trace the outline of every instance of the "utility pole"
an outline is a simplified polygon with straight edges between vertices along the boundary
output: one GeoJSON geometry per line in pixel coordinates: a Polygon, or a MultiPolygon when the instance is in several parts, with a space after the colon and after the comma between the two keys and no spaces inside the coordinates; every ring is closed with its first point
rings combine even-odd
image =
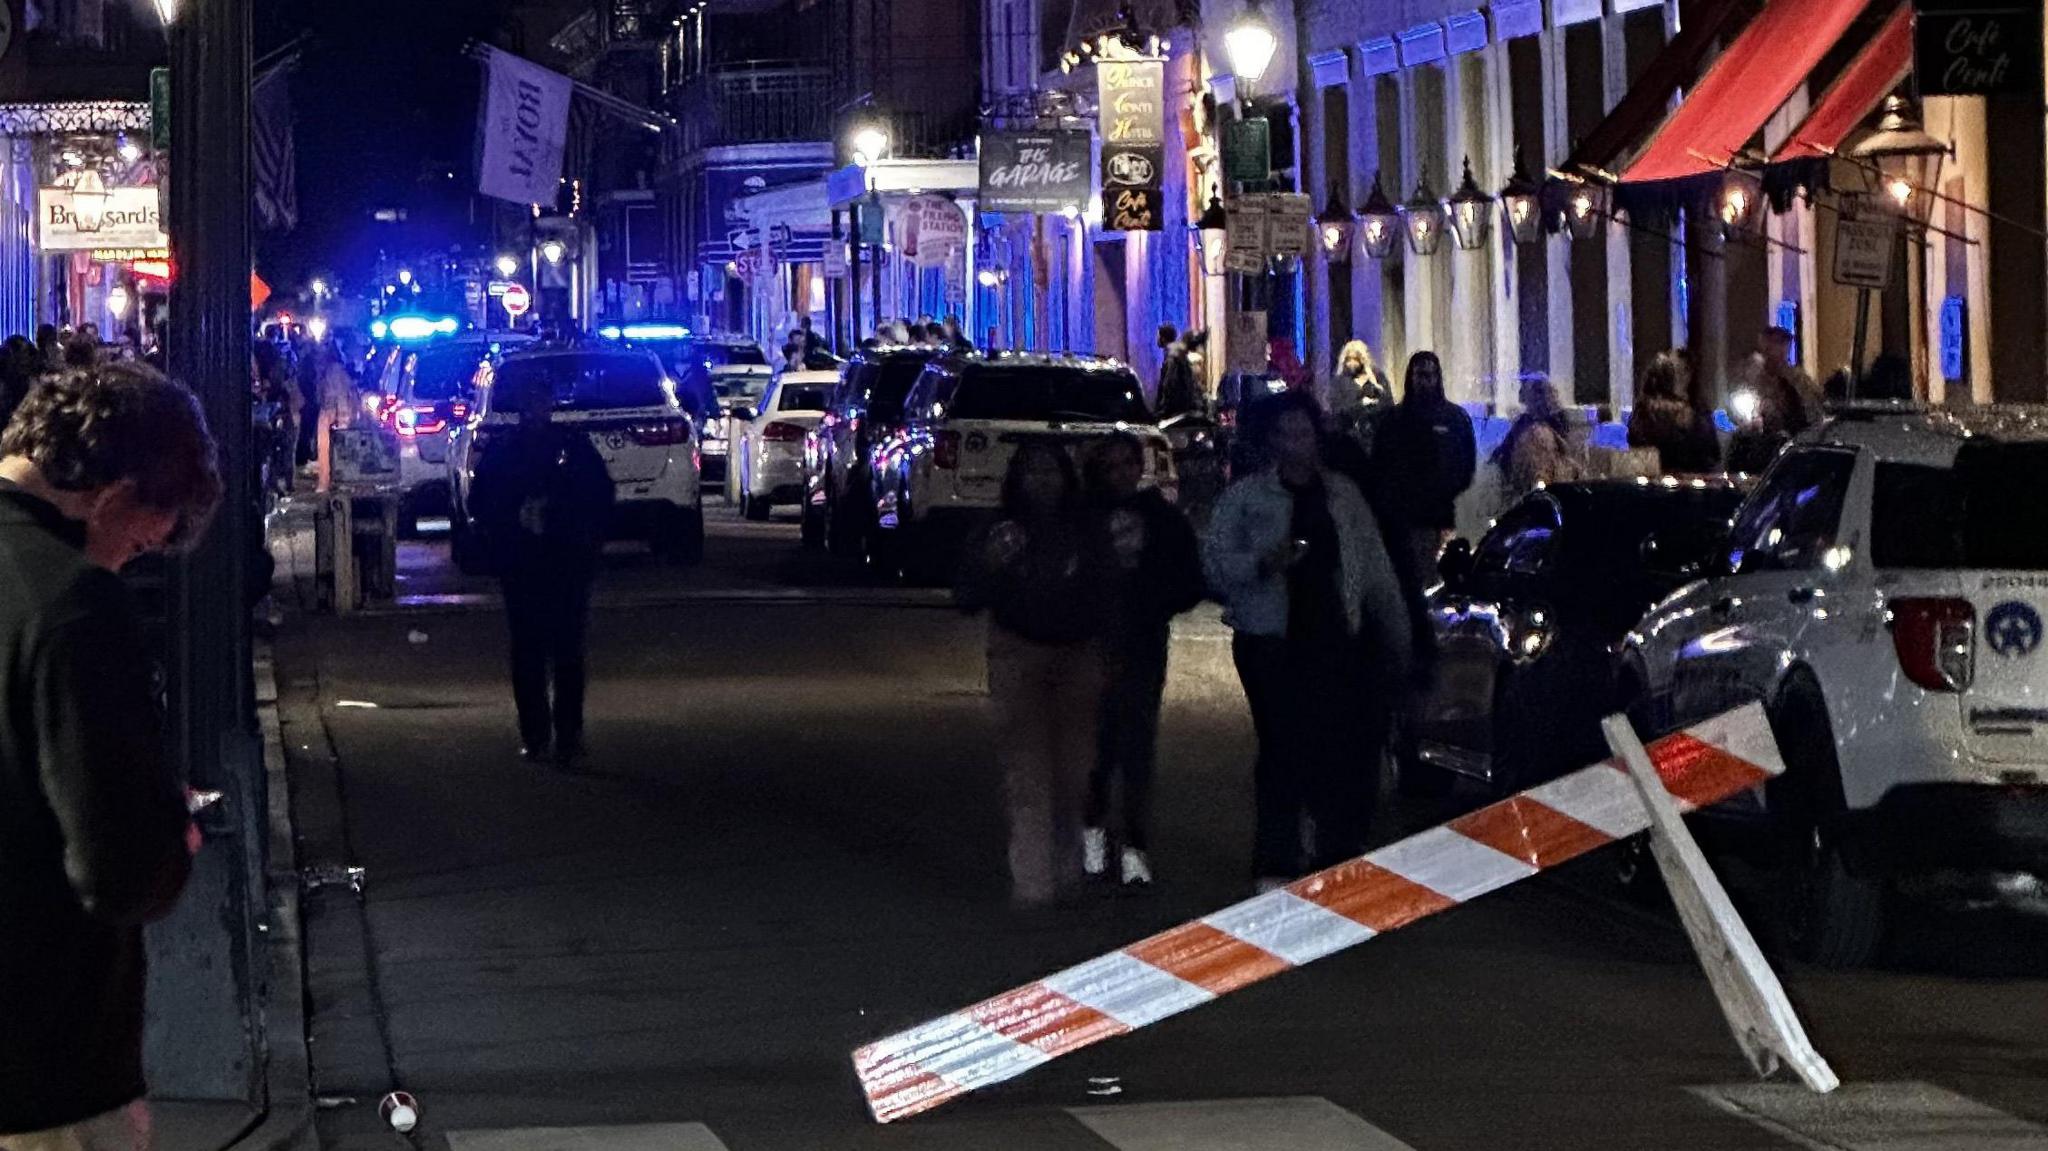
{"type": "Polygon", "coordinates": [[[259,1081],[257,992],[267,824],[263,769],[253,710],[249,583],[260,532],[251,416],[249,162],[250,0],[179,0],[170,10],[172,114],[169,230],[177,275],[171,294],[168,350],[171,374],[194,390],[220,448],[224,495],[221,511],[198,549],[172,566],[167,595],[170,751],[195,788],[220,790],[226,798],[204,827],[208,837],[177,913],[151,930],[152,983],[148,1034],[154,1087],[167,1096],[200,1099],[255,1099],[259,1081]]]}

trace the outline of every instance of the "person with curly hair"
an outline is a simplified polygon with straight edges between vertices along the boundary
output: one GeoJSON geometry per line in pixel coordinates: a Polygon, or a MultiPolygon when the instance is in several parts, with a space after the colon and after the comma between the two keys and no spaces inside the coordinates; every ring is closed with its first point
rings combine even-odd
{"type": "Polygon", "coordinates": [[[181,786],[166,758],[150,660],[120,569],[141,555],[184,547],[203,534],[223,491],[214,444],[194,396],[146,366],[112,363],[46,378],[28,393],[0,438],[0,651],[0,696],[12,702],[0,717],[0,1021],[0,1147],[147,1147],[142,1044],[145,961],[142,926],[172,910],[198,845],[181,786]]]}

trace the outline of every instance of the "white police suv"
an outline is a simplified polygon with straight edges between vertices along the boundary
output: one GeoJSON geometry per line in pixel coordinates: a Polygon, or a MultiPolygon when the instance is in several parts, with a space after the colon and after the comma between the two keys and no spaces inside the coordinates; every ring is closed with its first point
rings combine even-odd
{"type": "Polygon", "coordinates": [[[1888,898],[1902,884],[2003,903],[2043,903],[2048,867],[2048,499],[2048,409],[1984,408],[1958,411],[1884,410],[1841,414],[1780,455],[1734,518],[1727,547],[1704,577],[1653,608],[1626,642],[1621,689],[1642,727],[1666,732],[1747,701],[1764,700],[1789,770],[1760,794],[1714,810],[1719,831],[1744,826],[1782,869],[1788,941],[1811,960],[1838,965],[1866,962],[1881,945],[1888,898]]]}

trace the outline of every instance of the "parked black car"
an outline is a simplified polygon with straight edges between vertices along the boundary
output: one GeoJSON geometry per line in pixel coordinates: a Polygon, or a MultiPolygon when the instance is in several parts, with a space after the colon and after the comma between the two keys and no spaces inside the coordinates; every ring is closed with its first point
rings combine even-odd
{"type": "Polygon", "coordinates": [[[1497,794],[1510,794],[1607,757],[1599,720],[1615,708],[1615,651],[1652,604],[1697,576],[1707,556],[1722,539],[1743,493],[1725,480],[1667,481],[1602,480],[1555,485],[1532,492],[1501,515],[1475,547],[1459,539],[1446,550],[1441,583],[1427,598],[1440,659],[1432,687],[1411,711],[1395,747],[1402,789],[1412,794],[1442,792],[1456,775],[1475,779],[1497,794]]]}
{"type": "Polygon", "coordinates": [[[872,453],[900,430],[905,420],[905,401],[927,363],[939,353],[937,348],[890,347],[858,351],[845,365],[821,422],[807,444],[802,538],[805,546],[828,546],[834,555],[863,558],[877,518],[872,453]]]}

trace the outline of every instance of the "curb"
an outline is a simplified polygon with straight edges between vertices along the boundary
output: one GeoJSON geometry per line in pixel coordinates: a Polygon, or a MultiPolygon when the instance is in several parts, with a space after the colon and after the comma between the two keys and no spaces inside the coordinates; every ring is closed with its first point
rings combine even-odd
{"type": "Polygon", "coordinates": [[[268,888],[269,911],[267,991],[262,1009],[262,1032],[265,1040],[264,1109],[260,1119],[227,1147],[236,1151],[306,1151],[317,1146],[311,1100],[311,1070],[307,1041],[297,857],[290,811],[290,784],[281,737],[276,679],[270,646],[259,642],[254,661],[254,681],[265,772],[268,813],[268,888]]]}

